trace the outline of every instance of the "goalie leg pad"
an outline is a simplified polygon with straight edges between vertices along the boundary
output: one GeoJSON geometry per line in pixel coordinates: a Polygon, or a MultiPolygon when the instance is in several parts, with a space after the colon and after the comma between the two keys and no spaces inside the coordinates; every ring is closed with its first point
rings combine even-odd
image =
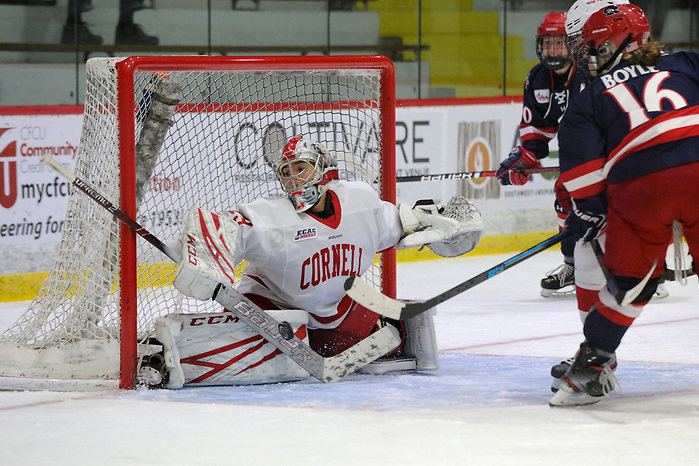
{"type": "Polygon", "coordinates": [[[437,370],[440,365],[434,323],[434,317],[437,308],[432,308],[412,318],[403,321],[403,330],[405,338],[403,346],[398,349],[398,354],[383,357],[357,371],[366,374],[383,374],[391,372],[430,370],[437,370]]]}
{"type": "Polygon", "coordinates": [[[404,354],[409,357],[414,357],[416,361],[417,370],[436,370],[440,366],[434,322],[434,316],[436,313],[436,308],[432,308],[414,317],[404,321],[406,335],[403,350],[404,354]]]}
{"type": "MultiPolygon", "coordinates": [[[[165,387],[173,389],[190,386],[242,385],[287,382],[300,380],[310,377],[308,373],[231,313],[230,312],[202,314],[172,314],[157,320],[155,325],[156,337],[163,344],[165,362],[169,376],[165,387]]],[[[279,310],[267,311],[276,321],[289,323],[295,335],[303,340],[308,342],[306,326],[308,317],[306,310],[279,310]]]]}

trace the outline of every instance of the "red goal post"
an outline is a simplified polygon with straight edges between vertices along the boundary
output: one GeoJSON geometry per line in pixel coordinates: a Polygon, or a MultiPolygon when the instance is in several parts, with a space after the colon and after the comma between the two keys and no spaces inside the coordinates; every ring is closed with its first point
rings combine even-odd
{"type": "MultiPolygon", "coordinates": [[[[282,194],[269,165],[270,157],[291,136],[300,135],[316,139],[337,155],[342,178],[363,179],[373,185],[383,199],[395,203],[395,80],[392,62],[383,56],[185,57],[148,57],[88,59],[84,119],[75,172],[113,203],[166,243],[176,242],[187,209],[194,204],[211,210],[228,210],[258,197],[282,194]]],[[[136,239],[136,234],[77,190],[71,196],[56,264],[27,312],[0,337],[0,387],[58,389],[133,388],[139,358],[152,344],[153,321],[159,316],[175,312],[215,312],[216,303],[199,303],[181,295],[171,286],[175,265],[148,244],[136,239]],[[78,366],[71,363],[77,357],[84,361],[78,366]]],[[[395,298],[395,250],[383,252],[366,278],[388,295],[395,298]]]]}

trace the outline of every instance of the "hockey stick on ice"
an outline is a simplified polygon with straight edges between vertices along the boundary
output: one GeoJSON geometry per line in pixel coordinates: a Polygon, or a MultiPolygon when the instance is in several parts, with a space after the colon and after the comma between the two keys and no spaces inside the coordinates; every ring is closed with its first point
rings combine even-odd
{"type": "MultiPolygon", "coordinates": [[[[401,176],[396,176],[396,182],[436,181],[443,180],[454,180],[474,178],[495,177],[497,172],[496,170],[489,171],[461,172],[425,175],[401,176]]],[[[559,167],[540,167],[536,168],[517,170],[523,174],[548,173],[559,173],[559,167]]]]}
{"type": "MultiPolygon", "coordinates": [[[[234,314],[242,321],[313,376],[324,382],[336,381],[370,363],[397,347],[401,340],[397,331],[393,326],[386,326],[338,355],[326,358],[313,351],[307,344],[287,330],[289,326],[278,322],[233,288],[221,285],[214,297],[216,301],[234,314]]],[[[178,264],[182,257],[179,251],[168,246],[109,201],[91,186],[76,176],[47,154],[43,156],[41,161],[53,168],[62,176],[108,211],[127,226],[162,252],[178,264]]]]}
{"type": "Polygon", "coordinates": [[[640,283],[625,293],[620,290],[616,281],[610,270],[603,264],[603,252],[597,239],[593,239],[590,243],[607,282],[607,286],[610,292],[615,298],[618,304],[625,306],[631,303],[642,292],[655,269],[657,265],[657,259],[653,264],[649,272],[640,283]]]}
{"type": "Polygon", "coordinates": [[[453,288],[426,301],[405,302],[389,298],[362,280],[357,277],[350,277],[345,283],[345,288],[349,296],[363,306],[375,312],[394,319],[404,320],[415,316],[479,284],[512,267],[560,242],[565,238],[571,235],[571,231],[565,230],[552,237],[481,273],[453,288]]]}

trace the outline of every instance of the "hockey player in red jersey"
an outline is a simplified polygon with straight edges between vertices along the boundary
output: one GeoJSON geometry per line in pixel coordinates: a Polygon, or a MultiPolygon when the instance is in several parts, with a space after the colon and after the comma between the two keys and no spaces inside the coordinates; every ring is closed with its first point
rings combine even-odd
{"type": "Polygon", "coordinates": [[[561,180],[573,198],[572,210],[566,222],[576,238],[591,242],[606,229],[604,264],[611,272],[614,280],[600,292],[584,324],[585,341],[581,344],[571,367],[566,371],[559,390],[550,401],[552,407],[595,403],[615,389],[615,377],[610,365],[625,333],[653,294],[663,271],[666,250],[673,238],[673,227],[682,229],[693,258],[699,253],[699,147],[699,54],[685,52],[663,55],[661,45],[649,39],[649,24],[643,11],[635,5],[610,5],[591,15],[582,30],[582,45],[573,57],[578,68],[588,70],[593,80],[569,107],[560,129],[561,180]],[[651,270],[650,279],[643,285],[644,278],[651,270]]]}
{"type": "MultiPolygon", "coordinates": [[[[536,44],[536,52],[540,62],[530,70],[524,84],[522,117],[519,129],[522,145],[514,148],[498,169],[497,174],[502,185],[524,185],[532,175],[524,175],[520,169],[540,166],[539,160],[549,156],[549,143],[556,135],[560,121],[569,103],[584,87],[584,83],[570,59],[565,44],[566,34],[565,30],[566,12],[551,12],[546,15],[537,29],[536,44]]],[[[541,281],[541,294],[545,297],[568,295],[574,293],[574,240],[567,238],[561,242],[564,264],[550,272],[541,281]]],[[[557,183],[556,190],[558,194],[554,205],[561,229],[568,212],[567,193],[557,183]]]]}
{"type": "MultiPolygon", "coordinates": [[[[406,248],[446,243],[461,255],[474,247],[482,231],[481,217],[474,205],[459,197],[464,215],[450,216],[431,201],[415,208],[382,201],[374,189],[365,182],[339,180],[337,161],[327,148],[308,138],[292,137],[272,162],[275,174],[287,197],[263,198],[238,206],[233,211],[218,214],[197,208],[190,209],[182,236],[203,239],[203,244],[219,246],[211,258],[202,256],[210,246],[190,261],[186,244],[183,251],[184,258],[173,283],[183,294],[200,299],[210,299],[218,283],[233,284],[233,268],[243,260],[247,262],[242,278],[236,281],[237,289],[264,310],[299,309],[307,311],[309,346],[324,357],[334,356],[368,336],[376,327],[379,316],[357,304],[345,294],[344,284],[349,276],[361,276],[372,266],[376,253],[392,247],[406,248]],[[472,245],[459,251],[459,244],[472,245]]],[[[434,332],[431,317],[424,313],[421,333],[434,332]]],[[[431,355],[433,368],[437,367],[435,345],[431,355]]]]}

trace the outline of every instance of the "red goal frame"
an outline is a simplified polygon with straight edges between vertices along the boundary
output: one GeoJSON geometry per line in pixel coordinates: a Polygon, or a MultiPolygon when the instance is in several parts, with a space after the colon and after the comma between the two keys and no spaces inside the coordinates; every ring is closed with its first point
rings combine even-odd
{"type": "MultiPolygon", "coordinates": [[[[393,63],[385,56],[280,56],[276,57],[178,56],[152,56],[130,57],[116,63],[118,102],[128,104],[120,104],[117,110],[120,183],[122,187],[136,186],[135,145],[135,109],[130,103],[135,102],[134,75],[137,71],[156,72],[181,71],[224,71],[228,70],[251,71],[279,70],[368,69],[379,70],[381,90],[379,100],[381,115],[381,199],[396,204],[395,165],[395,74],[393,63]]],[[[121,270],[120,281],[121,321],[121,361],[119,386],[123,389],[133,389],[137,363],[137,282],[136,233],[122,223],[119,232],[121,243],[121,270]]],[[[396,255],[394,247],[382,252],[382,292],[393,299],[396,295],[396,255]]],[[[137,208],[135,189],[120,189],[120,209],[131,218],[136,218],[137,208]]]]}

